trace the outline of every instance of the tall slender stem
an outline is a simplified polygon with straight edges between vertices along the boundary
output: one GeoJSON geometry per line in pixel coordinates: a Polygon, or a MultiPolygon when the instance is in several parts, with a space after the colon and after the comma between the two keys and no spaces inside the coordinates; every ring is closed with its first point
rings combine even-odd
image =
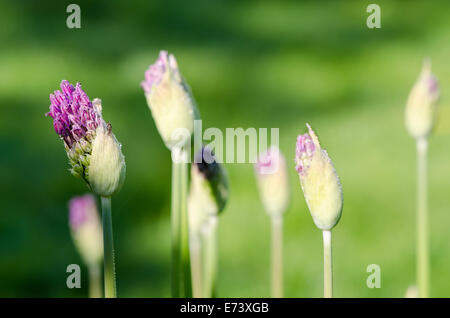
{"type": "Polygon", "coordinates": [[[193,297],[198,298],[203,297],[203,293],[202,289],[203,285],[203,278],[202,280],[203,272],[203,268],[202,264],[203,262],[202,253],[201,240],[200,235],[196,233],[195,235],[190,235],[190,247],[191,267],[192,281],[193,297]]]}
{"type": "Polygon", "coordinates": [[[192,297],[191,267],[190,264],[189,241],[189,230],[187,208],[188,184],[189,184],[188,171],[187,154],[185,151],[183,155],[186,160],[181,165],[181,191],[180,196],[181,230],[181,252],[182,272],[184,293],[184,297],[192,297]]]}
{"type": "Polygon", "coordinates": [[[333,298],[332,272],[332,253],[331,234],[331,230],[324,230],[323,233],[324,260],[324,298],[333,298]]]}
{"type": "Polygon", "coordinates": [[[104,275],[105,297],[108,298],[115,298],[116,296],[115,267],[114,260],[113,233],[112,226],[111,201],[111,197],[101,197],[102,209],[103,232],[104,250],[104,275]]]}
{"type": "Polygon", "coordinates": [[[180,255],[180,229],[181,231],[180,222],[179,208],[180,200],[179,195],[180,189],[179,185],[180,173],[180,165],[174,161],[172,163],[172,183],[171,206],[171,243],[172,251],[171,274],[171,283],[172,287],[171,289],[172,297],[181,297],[180,292],[180,266],[181,262],[180,255]]]}
{"type": "Polygon", "coordinates": [[[209,217],[208,221],[204,226],[202,230],[204,249],[204,278],[203,297],[207,298],[216,297],[217,274],[218,260],[218,216],[214,215],[209,217]]]}
{"type": "Polygon", "coordinates": [[[417,245],[417,280],[419,291],[419,297],[425,298],[429,297],[429,261],[428,238],[428,223],[427,200],[427,153],[428,143],[425,138],[417,139],[417,171],[418,175],[417,186],[417,245]]]}
{"type": "Polygon", "coordinates": [[[96,263],[88,266],[89,276],[89,297],[92,298],[101,298],[102,296],[102,288],[101,275],[101,271],[100,264],[96,263]]]}
{"type": "Polygon", "coordinates": [[[172,151],[172,196],[171,219],[172,243],[172,297],[192,297],[192,292],[190,267],[189,244],[189,238],[187,212],[188,171],[188,154],[184,149],[177,148],[172,151]]]}
{"type": "Polygon", "coordinates": [[[283,220],[282,216],[271,216],[271,270],[272,292],[272,298],[283,298],[283,220]]]}

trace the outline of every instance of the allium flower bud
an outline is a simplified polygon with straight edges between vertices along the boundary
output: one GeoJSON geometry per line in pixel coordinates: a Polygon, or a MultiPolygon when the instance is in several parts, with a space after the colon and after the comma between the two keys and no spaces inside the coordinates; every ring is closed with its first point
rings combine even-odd
{"type": "Polygon", "coordinates": [[[102,126],[97,129],[97,134],[92,145],[92,152],[89,169],[89,177],[88,179],[91,187],[94,192],[102,196],[106,197],[110,196],[119,190],[123,183],[125,178],[125,164],[124,157],[121,151],[121,146],[112,132],[110,124],[106,127],[102,126]]]}
{"type": "Polygon", "coordinates": [[[103,243],[102,228],[99,217],[95,200],[92,195],[87,194],[87,195],[75,197],[69,201],[69,224],[74,242],[81,256],[86,264],[91,265],[97,264],[101,262],[103,258],[103,243]]]}
{"type": "Polygon", "coordinates": [[[177,145],[183,145],[189,141],[184,134],[180,134],[177,130],[181,128],[186,130],[192,135],[194,124],[194,120],[198,118],[198,114],[192,94],[189,88],[182,78],[175,58],[171,53],[170,55],[165,51],[161,51],[157,60],[145,73],[145,79],[141,84],[144,90],[148,105],[150,109],[158,130],[167,147],[170,149],[177,145]]]}
{"type": "Polygon", "coordinates": [[[75,87],[64,79],[61,83],[61,89],[50,95],[50,111],[46,115],[52,117],[54,129],[64,142],[70,165],[72,174],[82,178],[96,194],[103,196],[109,196],[118,191],[124,180],[125,172],[125,162],[121,151],[121,147],[111,130],[111,125],[105,123],[102,117],[102,108],[100,99],[94,99],[92,103],[81,87],[81,83],[77,83],[75,87]]]}
{"type": "Polygon", "coordinates": [[[322,230],[330,230],[336,225],[341,216],[343,201],[343,197],[341,185],[338,176],[326,151],[321,148],[317,137],[311,127],[307,124],[309,132],[298,136],[296,147],[296,155],[295,159],[297,172],[298,172],[305,199],[313,219],[317,227],[322,230]]]}
{"type": "Polygon", "coordinates": [[[261,199],[267,213],[272,216],[280,215],[286,211],[288,205],[290,193],[286,162],[284,157],[277,147],[273,146],[264,153],[262,153],[255,164],[255,171],[261,199]]]}
{"type": "Polygon", "coordinates": [[[427,59],[423,65],[421,73],[410,93],[408,98],[405,115],[406,127],[411,136],[417,139],[420,138],[424,138],[428,136],[432,130],[434,124],[436,112],[436,103],[439,98],[439,87],[436,77],[431,72],[431,62],[427,59]]]}
{"type": "Polygon", "coordinates": [[[217,216],[224,208],[228,199],[228,181],[226,173],[223,167],[217,163],[213,154],[209,148],[203,147],[195,156],[191,171],[191,182],[190,191],[188,199],[188,208],[190,227],[192,229],[198,230],[205,220],[210,216],[217,216]]]}

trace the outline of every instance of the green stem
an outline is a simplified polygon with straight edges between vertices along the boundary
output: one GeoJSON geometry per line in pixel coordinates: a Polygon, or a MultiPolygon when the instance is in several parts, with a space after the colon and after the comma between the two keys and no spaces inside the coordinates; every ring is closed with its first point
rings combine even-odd
{"type": "Polygon", "coordinates": [[[323,233],[324,260],[324,298],[333,298],[332,273],[332,253],[331,234],[331,230],[324,230],[323,233]]]}
{"type": "Polygon", "coordinates": [[[172,153],[172,200],[171,215],[172,247],[172,297],[192,297],[191,277],[190,270],[189,241],[187,210],[188,173],[188,153],[182,149],[174,149],[172,153]]]}
{"type": "Polygon", "coordinates": [[[103,232],[104,252],[104,275],[105,297],[108,298],[116,298],[115,270],[114,257],[113,236],[112,227],[111,202],[111,197],[101,197],[102,209],[103,232]]]}
{"type": "Polygon", "coordinates": [[[418,174],[417,187],[417,235],[417,280],[419,292],[419,297],[425,298],[429,297],[429,262],[428,239],[428,223],[427,200],[427,149],[428,143],[425,138],[417,139],[417,170],[418,174]]]}
{"type": "MultiPolygon", "coordinates": [[[[181,207],[181,253],[182,269],[183,277],[184,297],[192,297],[191,267],[190,266],[189,239],[189,231],[187,206],[188,186],[189,182],[188,173],[188,168],[189,166],[186,160],[186,162],[182,164],[181,171],[181,207]]],[[[185,153],[186,158],[188,153],[185,153]]]]}
{"type": "Polygon", "coordinates": [[[190,242],[191,269],[193,293],[193,297],[198,298],[203,297],[202,286],[203,282],[202,278],[203,272],[202,265],[203,261],[202,256],[201,240],[198,234],[194,234],[196,235],[191,235],[190,242]]]}
{"type": "Polygon", "coordinates": [[[283,220],[282,216],[272,216],[271,219],[271,270],[272,274],[271,278],[272,282],[272,298],[283,298],[283,220]]]}
{"type": "Polygon", "coordinates": [[[171,240],[172,252],[171,275],[171,283],[172,287],[171,289],[172,297],[180,297],[180,265],[181,261],[180,256],[180,236],[179,195],[180,190],[179,185],[179,181],[180,165],[172,161],[172,178],[171,211],[171,240]]]}
{"type": "Polygon", "coordinates": [[[215,297],[216,295],[217,274],[218,260],[218,216],[210,216],[207,222],[202,230],[204,249],[204,264],[203,297],[208,298],[215,297]]]}
{"type": "Polygon", "coordinates": [[[99,264],[96,263],[88,266],[89,276],[89,297],[92,298],[101,298],[102,296],[101,269],[99,264]]]}

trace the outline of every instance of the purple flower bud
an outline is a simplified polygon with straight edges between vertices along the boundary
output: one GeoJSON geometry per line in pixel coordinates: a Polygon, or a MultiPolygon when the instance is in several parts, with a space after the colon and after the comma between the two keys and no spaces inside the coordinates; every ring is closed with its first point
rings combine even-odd
{"type": "Polygon", "coordinates": [[[91,102],[88,96],[81,88],[81,84],[77,83],[75,87],[64,79],[61,83],[61,89],[50,95],[50,110],[46,115],[53,118],[53,125],[56,132],[64,142],[65,148],[68,156],[72,174],[83,179],[94,193],[103,196],[110,196],[119,190],[124,180],[125,174],[125,163],[120,144],[112,133],[110,124],[106,124],[102,117],[102,111],[101,100],[97,98],[91,102]]]}
{"type": "Polygon", "coordinates": [[[72,148],[74,143],[85,137],[88,132],[94,131],[98,126],[102,124],[102,120],[101,116],[93,106],[88,96],[82,89],[80,83],[77,83],[75,87],[64,79],[60,84],[61,90],[55,91],[54,94],[50,94],[50,111],[45,115],[53,118],[53,124],[55,131],[64,141],[68,148],[72,148]]]}
{"type": "Polygon", "coordinates": [[[284,159],[278,148],[273,146],[259,156],[254,166],[255,168],[256,174],[260,176],[266,174],[271,174],[277,172],[279,167],[280,161],[284,159]]]}
{"type": "Polygon", "coordinates": [[[103,254],[103,247],[102,228],[99,215],[97,209],[96,201],[92,195],[86,194],[87,195],[72,198],[69,203],[69,223],[73,240],[85,263],[88,265],[98,264],[102,260],[103,254]]]}
{"type": "Polygon", "coordinates": [[[89,194],[72,198],[69,202],[69,224],[72,230],[76,230],[80,228],[80,227],[93,219],[97,217],[96,212],[96,205],[95,198],[89,194]]]}

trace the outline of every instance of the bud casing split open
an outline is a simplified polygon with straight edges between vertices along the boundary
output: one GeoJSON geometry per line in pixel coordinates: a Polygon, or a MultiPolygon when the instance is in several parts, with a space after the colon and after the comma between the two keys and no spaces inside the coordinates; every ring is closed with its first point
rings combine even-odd
{"type": "Polygon", "coordinates": [[[195,156],[191,169],[191,184],[188,199],[188,210],[190,230],[194,232],[200,231],[201,226],[206,222],[210,216],[216,216],[223,211],[229,196],[228,181],[227,175],[225,169],[216,161],[214,156],[208,148],[203,147],[195,156]]]}
{"type": "Polygon", "coordinates": [[[178,131],[180,129],[187,131],[192,135],[194,128],[194,120],[199,118],[198,112],[190,89],[180,74],[175,57],[165,51],[161,51],[157,60],[145,73],[145,79],[141,84],[144,90],[148,106],[149,106],[157,128],[166,146],[171,150],[173,147],[183,145],[190,141],[185,134],[178,131]]]}
{"type": "Polygon", "coordinates": [[[92,153],[90,163],[88,180],[92,190],[100,196],[108,197],[119,191],[124,182],[126,169],[124,157],[121,150],[121,145],[117,140],[111,130],[111,127],[108,123],[107,127],[101,126],[97,129],[96,137],[93,142],[92,153]]]}
{"type": "Polygon", "coordinates": [[[311,128],[307,123],[308,133],[298,136],[296,148],[296,156],[295,161],[305,199],[315,224],[320,230],[330,230],[336,225],[341,216],[343,204],[343,198],[342,189],[339,178],[329,157],[326,151],[321,148],[317,137],[311,128]]]}
{"type": "Polygon", "coordinates": [[[64,142],[65,148],[68,156],[72,174],[83,179],[96,194],[106,197],[110,196],[119,190],[124,181],[126,167],[120,144],[112,133],[110,124],[106,124],[102,117],[101,99],[95,99],[91,102],[88,96],[81,88],[81,84],[77,83],[75,87],[64,79],[60,84],[61,88],[50,95],[50,110],[46,115],[53,118],[53,125],[56,132],[64,142]]]}

